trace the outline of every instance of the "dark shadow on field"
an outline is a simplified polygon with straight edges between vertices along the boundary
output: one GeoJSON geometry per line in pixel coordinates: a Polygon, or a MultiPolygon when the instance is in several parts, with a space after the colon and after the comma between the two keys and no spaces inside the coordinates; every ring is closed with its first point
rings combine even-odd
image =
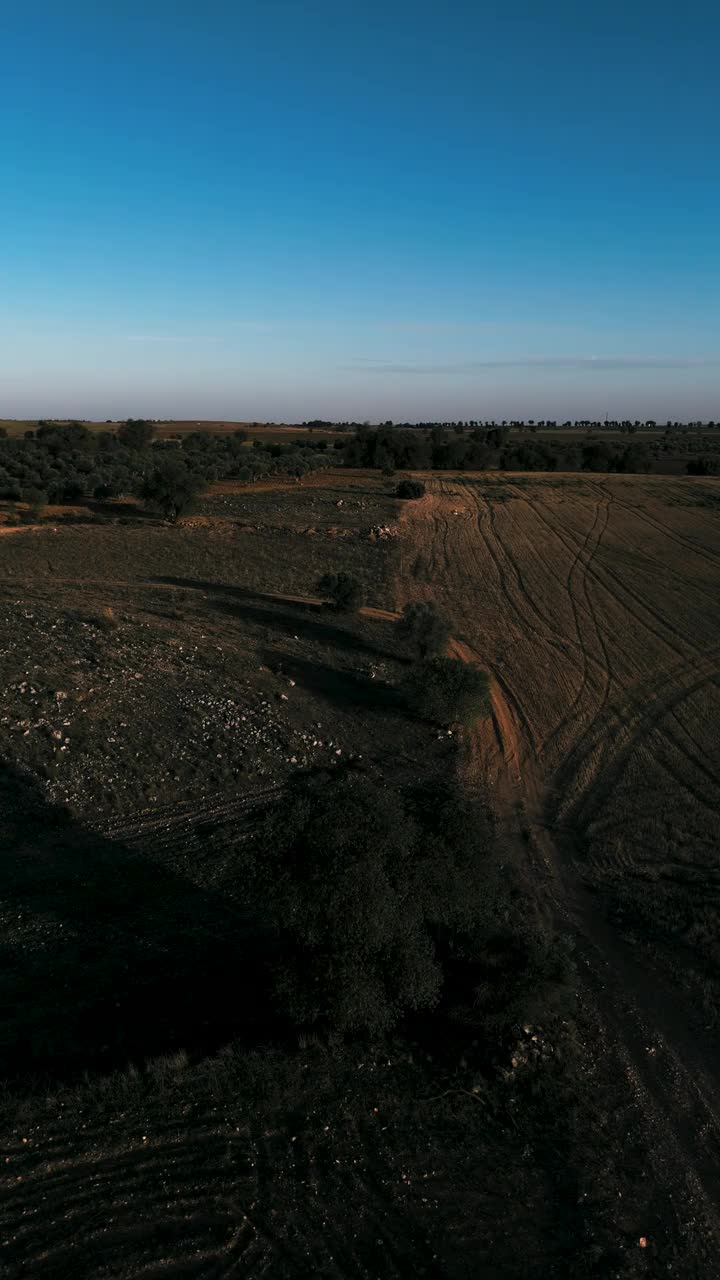
{"type": "Polygon", "coordinates": [[[183,1048],[192,1053],[215,1049],[232,1037],[265,1038],[270,1034],[265,962],[274,948],[273,937],[245,912],[241,902],[193,884],[139,852],[81,827],[65,810],[48,804],[36,784],[9,764],[0,764],[0,834],[4,851],[0,866],[0,896],[4,905],[0,950],[0,1077],[66,1079],[88,1069],[106,1070],[183,1048]]]}
{"type": "Polygon", "coordinates": [[[82,505],[91,510],[94,514],[114,519],[121,518],[136,519],[142,521],[158,521],[157,513],[153,512],[139,504],[135,504],[108,499],[84,499],[82,505]]]}
{"type": "Polygon", "coordinates": [[[410,715],[398,690],[379,679],[372,680],[364,674],[340,670],[329,665],[275,651],[269,650],[262,653],[263,660],[272,670],[279,671],[295,680],[298,685],[343,709],[361,709],[365,711],[399,715],[409,719],[410,715]]]}
{"type": "Polygon", "coordinates": [[[126,523],[160,524],[165,523],[159,518],[158,513],[142,507],[118,501],[93,499],[79,496],[77,500],[61,499],[49,505],[57,506],[59,510],[56,514],[45,518],[48,523],[75,524],[115,523],[119,520],[126,523]],[[72,509],[76,507],[84,509],[81,513],[72,509]]]}
{"type": "Polygon", "coordinates": [[[218,611],[289,635],[348,652],[361,652],[382,658],[396,658],[391,647],[375,643],[368,635],[390,625],[381,621],[368,624],[353,618],[355,630],[346,629],[335,620],[339,617],[327,606],[310,602],[277,599],[246,588],[186,578],[162,577],[153,579],[154,585],[168,585],[205,592],[208,596],[210,605],[218,611]]]}

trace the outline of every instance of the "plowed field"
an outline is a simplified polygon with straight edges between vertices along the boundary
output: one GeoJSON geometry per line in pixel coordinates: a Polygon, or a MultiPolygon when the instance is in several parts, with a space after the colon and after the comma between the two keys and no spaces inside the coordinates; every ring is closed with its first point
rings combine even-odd
{"type": "Polygon", "coordinates": [[[451,621],[458,655],[489,668],[494,684],[492,718],[465,736],[465,769],[468,782],[490,780],[505,833],[549,914],[575,937],[583,994],[621,1058],[647,1120],[660,1180],[674,1182],[679,1225],[695,1220],[718,1246],[720,1231],[716,1208],[720,1186],[719,1076],[714,1032],[720,1008],[720,912],[720,745],[717,729],[720,706],[720,484],[645,478],[518,476],[446,479],[428,477],[426,498],[406,505],[403,561],[397,579],[396,608],[410,599],[433,599],[451,621]]]}

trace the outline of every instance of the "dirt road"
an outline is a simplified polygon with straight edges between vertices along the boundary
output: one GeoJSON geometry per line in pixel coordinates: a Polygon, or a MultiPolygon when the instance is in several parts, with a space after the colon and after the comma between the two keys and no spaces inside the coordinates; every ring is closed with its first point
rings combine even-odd
{"type": "Polygon", "coordinates": [[[488,476],[485,481],[431,479],[425,499],[405,505],[402,561],[396,582],[396,607],[412,599],[434,600],[452,623],[456,656],[481,663],[492,675],[492,716],[464,736],[465,777],[489,784],[500,824],[544,910],[575,939],[580,999],[591,1014],[602,1042],[594,1048],[615,1058],[646,1118],[654,1176],[671,1195],[677,1238],[690,1238],[700,1275],[720,1275],[720,1076],[716,1048],[683,1000],[610,923],[590,867],[606,859],[610,868],[634,872],[643,851],[623,837],[628,805],[644,806],[659,767],[664,788],[681,814],[701,807],[704,825],[716,835],[720,774],[704,733],[720,706],[719,592],[720,532],[681,482],[659,482],[633,477],[561,480],[488,476]]]}

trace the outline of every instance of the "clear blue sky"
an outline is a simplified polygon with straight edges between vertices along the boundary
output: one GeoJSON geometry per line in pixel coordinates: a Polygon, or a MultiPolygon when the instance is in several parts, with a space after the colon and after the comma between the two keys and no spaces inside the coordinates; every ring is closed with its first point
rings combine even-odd
{"type": "Polygon", "coordinates": [[[381,0],[38,0],[3,7],[0,88],[0,415],[167,416],[298,420],[310,416],[379,418],[621,415],[720,418],[720,11],[714,0],[519,0],[381,0]]]}

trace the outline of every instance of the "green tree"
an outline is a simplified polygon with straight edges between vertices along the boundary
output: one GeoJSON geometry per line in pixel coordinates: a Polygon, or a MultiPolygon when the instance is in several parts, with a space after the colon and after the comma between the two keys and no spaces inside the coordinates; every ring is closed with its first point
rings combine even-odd
{"type": "Polygon", "coordinates": [[[329,599],[336,611],[341,612],[355,612],[363,604],[363,594],[362,587],[358,580],[351,575],[344,572],[337,573],[326,573],[317,581],[317,590],[323,596],[329,599]]]}
{"type": "Polygon", "coordinates": [[[344,1031],[383,1032],[409,1010],[433,1007],[443,984],[443,939],[479,924],[487,910],[488,854],[492,836],[485,812],[477,803],[445,793],[428,805],[427,787],[420,802],[356,773],[311,778],[299,784],[267,817],[243,857],[242,873],[259,911],[274,925],[280,945],[274,983],[277,1003],[296,1024],[323,1022],[344,1031]]]}
{"type": "Polygon", "coordinates": [[[487,714],[490,708],[489,685],[487,674],[478,667],[447,657],[435,656],[414,666],[403,681],[402,688],[410,709],[423,718],[441,724],[468,724],[478,717],[487,714]]]}
{"type": "Polygon", "coordinates": [[[399,634],[403,642],[411,651],[414,656],[423,660],[443,653],[449,639],[450,633],[448,625],[431,602],[412,602],[406,606],[397,625],[399,634]]]}
{"type": "Polygon", "coordinates": [[[135,450],[141,450],[147,448],[154,436],[155,430],[153,424],[145,420],[137,419],[129,419],[119,427],[117,434],[119,440],[124,447],[135,450]]]}
{"type": "Polygon", "coordinates": [[[48,493],[36,486],[32,485],[22,489],[22,501],[28,504],[27,518],[31,520],[35,520],[39,518],[48,501],[48,493]]]}
{"type": "Polygon", "coordinates": [[[141,486],[140,495],[152,508],[161,512],[167,519],[174,521],[190,510],[194,501],[203,485],[202,477],[188,469],[180,460],[170,458],[163,461],[146,479],[141,486]]]}

